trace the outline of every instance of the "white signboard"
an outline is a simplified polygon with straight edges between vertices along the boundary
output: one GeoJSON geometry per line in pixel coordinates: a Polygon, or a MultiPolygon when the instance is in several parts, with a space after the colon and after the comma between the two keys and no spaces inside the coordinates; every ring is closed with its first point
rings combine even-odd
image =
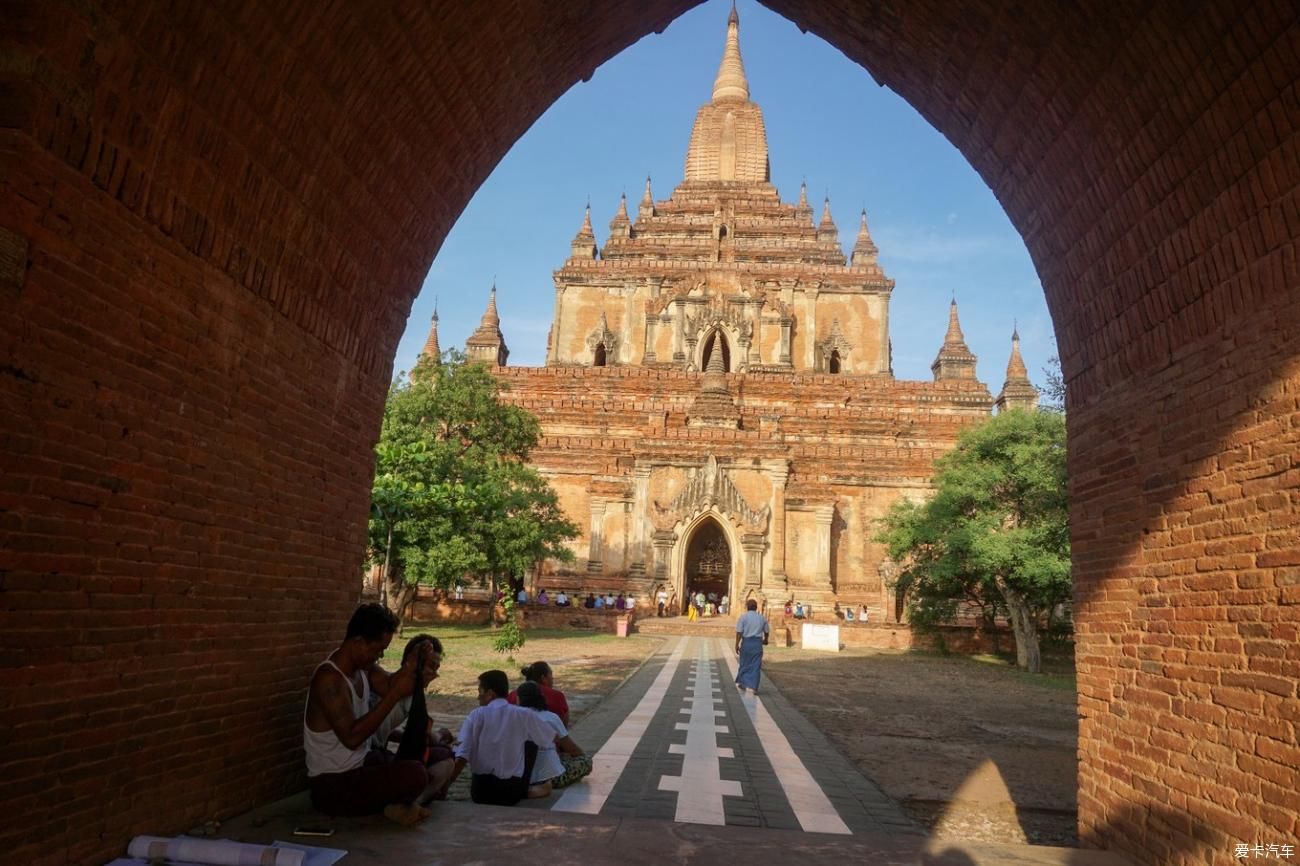
{"type": "Polygon", "coordinates": [[[831,651],[836,652],[840,651],[840,629],[838,625],[831,625],[804,623],[802,627],[802,648],[807,649],[831,651]]]}

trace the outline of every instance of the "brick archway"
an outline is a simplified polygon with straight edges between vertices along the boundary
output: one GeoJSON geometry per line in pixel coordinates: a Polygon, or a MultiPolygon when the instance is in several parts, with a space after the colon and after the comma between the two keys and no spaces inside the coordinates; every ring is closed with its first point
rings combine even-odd
{"type": "MultiPolygon", "coordinates": [[[[603,61],[693,4],[667,0],[617,6],[519,5],[495,21],[468,3],[377,5],[307,3],[139,5],[23,0],[6,8],[6,95],[0,106],[0,436],[0,567],[5,615],[3,706],[18,750],[5,761],[10,821],[0,845],[23,863],[105,860],[133,832],[184,828],[297,786],[300,690],[310,667],[336,639],[358,580],[373,443],[397,337],[434,253],[476,187],[542,110],[603,61]]],[[[1033,8],[1003,0],[962,3],[774,0],[768,5],[830,42],[916,106],[980,171],[1025,239],[1047,292],[1069,385],[1081,726],[1080,816],[1085,840],[1132,851],[1141,862],[1202,860],[1241,842],[1297,836],[1297,661],[1300,333],[1296,239],[1300,234],[1296,7],[1290,2],[1119,5],[1098,0],[1033,8]]]]}

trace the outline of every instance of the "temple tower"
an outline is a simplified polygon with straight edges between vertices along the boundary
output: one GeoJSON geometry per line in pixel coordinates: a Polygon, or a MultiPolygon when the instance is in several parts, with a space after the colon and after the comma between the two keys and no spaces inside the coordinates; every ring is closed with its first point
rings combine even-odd
{"type": "Polygon", "coordinates": [[[1006,377],[1000,393],[995,402],[995,408],[999,413],[1014,408],[1035,409],[1038,404],[1039,392],[1030,382],[1026,366],[1021,356],[1018,333],[1018,329],[1013,328],[1011,352],[1006,371],[1006,377]]]}
{"type": "Polygon", "coordinates": [[[466,341],[466,353],[469,360],[476,361],[499,367],[505,367],[509,352],[500,328],[500,321],[496,300],[496,287],[494,282],[490,292],[488,304],[479,326],[466,341]]]}

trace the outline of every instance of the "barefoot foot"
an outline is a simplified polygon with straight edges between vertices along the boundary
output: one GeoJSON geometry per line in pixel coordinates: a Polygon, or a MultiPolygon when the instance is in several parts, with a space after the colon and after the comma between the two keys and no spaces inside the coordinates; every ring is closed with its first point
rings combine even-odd
{"type": "Polygon", "coordinates": [[[412,827],[418,824],[429,816],[432,812],[417,805],[405,804],[391,804],[382,811],[385,817],[403,826],[412,827]]]}

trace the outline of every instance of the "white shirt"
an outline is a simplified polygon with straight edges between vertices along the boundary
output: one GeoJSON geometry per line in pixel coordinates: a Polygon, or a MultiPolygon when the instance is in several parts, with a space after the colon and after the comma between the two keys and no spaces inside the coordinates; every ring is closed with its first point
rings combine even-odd
{"type": "Polygon", "coordinates": [[[662,604],[667,604],[668,598],[666,591],[661,590],[656,594],[656,599],[657,603],[662,604]]]}
{"type": "Polygon", "coordinates": [[[465,759],[470,765],[472,773],[493,775],[503,779],[516,778],[524,773],[524,741],[532,741],[540,746],[554,743],[556,732],[537,711],[509,704],[504,698],[497,698],[487,705],[476,708],[466,717],[459,734],[460,745],[455,750],[456,757],[465,759]]]}
{"type": "MultiPolygon", "coordinates": [[[[565,769],[554,741],[539,747],[530,783],[537,784],[563,775],[565,769]]],[[[554,731],[557,738],[567,736],[568,732],[563,723],[556,714],[550,711],[540,711],[532,710],[544,720],[554,731]]]]}
{"type": "Polygon", "coordinates": [[[615,607],[616,601],[615,597],[611,594],[606,596],[605,601],[605,605],[607,608],[611,608],[615,607]]]}
{"type": "Polygon", "coordinates": [[[562,592],[557,595],[556,600],[556,604],[562,606],[568,604],[568,596],[562,592]]]}
{"type": "Polygon", "coordinates": [[[625,605],[625,609],[629,610],[633,609],[635,605],[635,601],[633,596],[626,596],[625,605]]]}
{"type": "Polygon", "coordinates": [[[769,632],[768,620],[756,611],[747,611],[736,620],[736,633],[743,638],[761,637],[769,632]]]}
{"type": "MultiPolygon", "coordinates": [[[[370,741],[372,746],[383,749],[387,748],[388,740],[393,731],[403,724],[409,716],[412,703],[412,698],[408,696],[399,701],[372,735],[370,741]]],[[[372,694],[371,708],[378,706],[379,702],[372,694]]]]}

